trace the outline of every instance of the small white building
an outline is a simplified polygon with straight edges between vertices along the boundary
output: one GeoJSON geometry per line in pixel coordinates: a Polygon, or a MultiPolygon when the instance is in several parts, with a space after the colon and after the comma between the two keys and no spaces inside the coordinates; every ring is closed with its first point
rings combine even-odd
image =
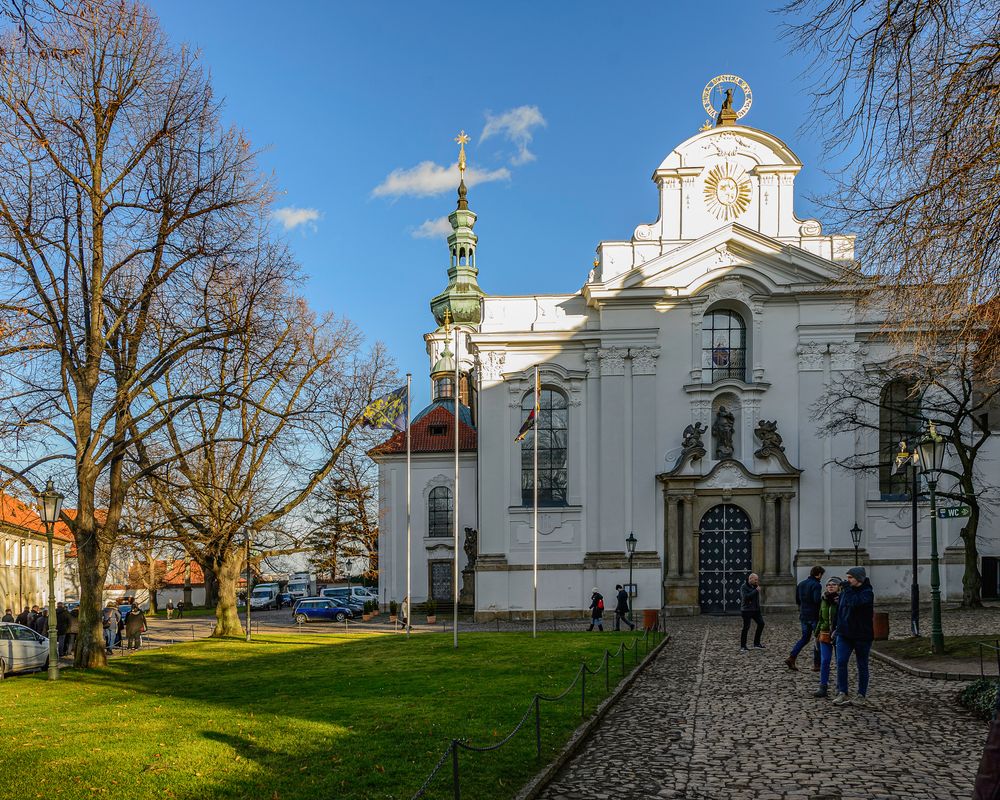
{"type": "MultiPolygon", "coordinates": [[[[48,583],[48,542],[43,524],[35,507],[4,493],[0,493],[0,604],[0,614],[9,607],[17,615],[26,606],[47,606],[49,598],[48,583]]],[[[69,576],[73,543],[72,535],[65,523],[57,522],[53,531],[53,559],[55,582],[55,600],[60,601],[79,596],[73,591],[69,576]]]]}
{"type": "MultiPolygon", "coordinates": [[[[634,606],[688,614],[734,610],[739,585],[751,570],[760,574],[768,607],[792,606],[796,582],[816,563],[841,576],[856,556],[850,532],[856,523],[863,531],[859,555],[881,600],[909,598],[911,530],[906,484],[883,468],[878,474],[852,474],[831,463],[851,453],[880,451],[888,464],[901,432],[890,417],[879,423],[886,448],[876,434],[820,435],[811,410],[833,382],[893,356],[875,335],[879,321],[862,318],[843,281],[857,277],[853,236],[824,233],[820,221],[795,216],[795,180],[803,165],[784,142],[767,132],[737,124],[732,113],[675,147],[651,173],[660,198],[655,222],[638,224],[628,241],[600,241],[593,267],[578,290],[558,295],[494,296],[478,287],[477,239],[464,181],[451,219],[449,286],[430,303],[439,328],[425,335],[435,400],[413,422],[411,531],[413,599],[451,600],[455,474],[453,449],[454,359],[459,359],[461,412],[460,528],[479,532],[460,554],[460,565],[475,582],[462,592],[481,618],[495,613],[524,614],[532,609],[532,432],[519,444],[513,440],[533,404],[533,371],[538,366],[542,386],[539,425],[539,608],[550,614],[580,614],[596,585],[607,596],[630,576],[625,541],[631,532],[639,542],[631,565],[637,590],[634,606]]],[[[380,597],[405,597],[406,503],[405,438],[398,434],[371,453],[380,466],[380,597]]],[[[961,520],[939,521],[944,597],[962,597],[961,520]]],[[[919,580],[927,600],[930,549],[926,504],[921,505],[919,580]]],[[[985,519],[980,533],[987,554],[996,550],[997,521],[985,519]]]]}

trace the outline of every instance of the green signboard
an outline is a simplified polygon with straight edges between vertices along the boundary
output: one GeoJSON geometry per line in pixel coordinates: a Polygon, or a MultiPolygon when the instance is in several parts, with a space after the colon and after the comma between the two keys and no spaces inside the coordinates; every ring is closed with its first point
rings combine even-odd
{"type": "Polygon", "coordinates": [[[965,517],[970,516],[971,510],[968,506],[961,506],[938,508],[937,511],[938,518],[943,519],[965,517]]]}

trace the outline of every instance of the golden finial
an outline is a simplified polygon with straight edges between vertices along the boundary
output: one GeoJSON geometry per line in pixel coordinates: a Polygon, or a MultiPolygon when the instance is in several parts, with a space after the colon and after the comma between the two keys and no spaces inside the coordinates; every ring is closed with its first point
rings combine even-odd
{"type": "Polygon", "coordinates": [[[699,131],[704,131],[711,130],[713,127],[710,120],[706,120],[704,124],[700,127],[699,131]]]}
{"type": "Polygon", "coordinates": [[[598,258],[595,257],[593,261],[593,266],[594,268],[598,268],[600,266],[600,262],[598,258]]]}
{"type": "Polygon", "coordinates": [[[449,308],[446,308],[444,314],[444,326],[446,335],[450,333],[451,312],[449,308]]]}
{"type": "Polygon", "coordinates": [[[470,137],[462,130],[455,140],[460,146],[460,150],[458,160],[458,164],[460,171],[460,177],[464,180],[464,172],[466,169],[466,156],[464,148],[465,144],[470,141],[470,137]]]}

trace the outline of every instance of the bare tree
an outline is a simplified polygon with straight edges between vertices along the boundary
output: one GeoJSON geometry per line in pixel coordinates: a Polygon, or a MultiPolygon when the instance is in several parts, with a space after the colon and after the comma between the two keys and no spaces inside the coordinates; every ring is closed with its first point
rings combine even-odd
{"type": "Polygon", "coordinates": [[[820,431],[830,436],[847,431],[857,431],[862,444],[853,455],[835,462],[840,466],[855,471],[880,472],[883,480],[892,469],[898,441],[885,440],[882,418],[894,416],[900,430],[909,432],[908,447],[914,447],[924,424],[932,421],[949,445],[950,460],[941,474],[951,481],[950,485],[943,482],[938,496],[967,504],[971,512],[961,532],[964,547],[963,606],[981,607],[981,576],[978,563],[978,531],[983,515],[997,502],[998,483],[987,478],[993,472],[981,457],[984,445],[991,436],[989,409],[1000,397],[1000,384],[994,383],[984,386],[978,379],[972,345],[957,340],[949,353],[939,350],[937,359],[908,356],[869,366],[855,374],[846,374],[831,384],[829,391],[815,406],[814,415],[821,423],[820,431]],[[887,391],[894,380],[905,391],[887,391]]]}
{"type": "Polygon", "coordinates": [[[378,535],[377,468],[365,451],[376,442],[371,432],[362,432],[343,453],[326,480],[316,493],[310,518],[313,529],[307,541],[312,553],[310,560],[317,570],[327,572],[336,580],[340,564],[347,558],[363,558],[367,564],[365,579],[374,580],[378,578],[378,535]]]}
{"type": "MultiPolygon", "coordinates": [[[[169,412],[155,446],[170,453],[158,469],[151,436],[137,443],[141,466],[147,471],[149,485],[179,541],[206,574],[206,583],[217,582],[217,621],[213,636],[241,635],[243,629],[236,611],[236,587],[244,560],[244,543],[249,535],[255,561],[306,549],[304,523],[295,513],[334,469],[350,444],[360,413],[393,374],[381,345],[365,351],[360,333],[350,322],[316,318],[299,298],[272,292],[234,301],[246,310],[246,320],[197,365],[166,371],[161,385],[151,390],[158,408],[173,408],[167,397],[199,394],[202,399],[178,413],[169,412]]],[[[241,284],[228,290],[235,296],[246,290],[241,284]]]]}
{"type": "Polygon", "coordinates": [[[111,553],[118,537],[125,497],[142,472],[124,470],[134,438],[149,435],[195,398],[172,397],[168,414],[148,392],[171,367],[225,333],[236,316],[224,307],[213,313],[203,308],[213,286],[240,262],[242,248],[253,245],[268,195],[247,142],[238,131],[222,129],[209,83],[192,51],[171,49],[155,19],[144,7],[110,0],[64,4],[37,3],[29,37],[13,27],[0,34],[0,258],[5,265],[0,277],[0,439],[3,443],[1,473],[33,490],[61,463],[74,478],[76,515],[64,518],[76,537],[81,583],[80,633],[74,660],[79,667],[105,663],[100,620],[101,596],[111,553]],[[161,321],[155,339],[149,335],[153,320],[161,321]]]}
{"type": "Polygon", "coordinates": [[[791,0],[784,9],[790,21],[787,34],[795,49],[812,49],[816,105],[811,123],[826,139],[831,156],[846,158],[846,167],[833,175],[837,189],[823,200],[835,219],[859,234],[858,260],[877,279],[871,299],[890,314],[885,331],[898,333],[895,343],[915,352],[932,352],[941,334],[949,338],[957,332],[982,347],[993,345],[991,359],[1000,361],[1000,339],[997,314],[983,315],[982,310],[997,301],[1000,282],[1000,176],[1000,138],[1000,4],[994,0],[902,0],[886,3],[844,2],[840,0],[791,0]]]}

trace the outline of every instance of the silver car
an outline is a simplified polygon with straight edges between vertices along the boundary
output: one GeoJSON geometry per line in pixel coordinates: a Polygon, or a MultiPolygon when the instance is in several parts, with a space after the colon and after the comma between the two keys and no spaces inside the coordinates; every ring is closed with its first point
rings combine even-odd
{"type": "Polygon", "coordinates": [[[8,674],[48,668],[49,640],[27,627],[14,623],[0,623],[0,680],[8,674]]]}

